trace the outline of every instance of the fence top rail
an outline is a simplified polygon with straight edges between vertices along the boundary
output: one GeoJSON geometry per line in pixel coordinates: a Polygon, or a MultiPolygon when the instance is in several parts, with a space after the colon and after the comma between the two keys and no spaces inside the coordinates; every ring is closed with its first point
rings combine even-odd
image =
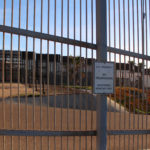
{"type": "Polygon", "coordinates": [[[133,57],[145,60],[150,60],[150,56],[138,53],[134,52],[132,52],[125,50],[112,47],[107,47],[107,51],[113,53],[127,56],[132,57],[133,57]]]}
{"type": "Polygon", "coordinates": [[[0,32],[4,32],[14,34],[25,36],[36,38],[43,39],[43,40],[47,40],[57,42],[59,42],[64,44],[68,44],[76,46],[88,48],[93,49],[97,49],[97,48],[96,44],[89,43],[77,40],[75,40],[67,38],[57,36],[53,35],[51,35],[44,33],[36,32],[23,29],[16,28],[3,25],[0,25],[0,32]]]}

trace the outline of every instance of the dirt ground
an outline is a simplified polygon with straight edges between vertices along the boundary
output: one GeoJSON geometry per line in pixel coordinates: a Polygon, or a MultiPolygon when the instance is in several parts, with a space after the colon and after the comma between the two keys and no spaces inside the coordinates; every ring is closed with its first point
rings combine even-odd
{"type": "MultiPolygon", "coordinates": [[[[9,101],[5,103],[0,102],[0,129],[12,129],[17,130],[15,129],[26,130],[38,130],[61,131],[61,126],[63,131],[70,131],[77,130],[75,131],[86,130],[96,130],[96,111],[75,110],[71,109],[51,108],[44,106],[41,107],[36,105],[37,106],[22,104],[18,105],[17,103],[12,103],[9,101]],[[32,127],[34,122],[34,128],[32,127]]],[[[43,150],[53,149],[60,150],[67,150],[65,149],[72,150],[92,150],[90,149],[96,150],[96,137],[36,137],[22,137],[12,136],[14,137],[6,136],[0,136],[0,149],[10,150],[12,146],[13,150],[27,150],[25,149],[31,150],[35,149],[38,150],[42,149],[43,150]]],[[[123,129],[138,129],[138,121],[140,121],[139,129],[142,129],[142,120],[143,122],[143,128],[146,129],[146,122],[147,120],[148,129],[150,129],[150,117],[142,116],[134,115],[127,113],[116,113],[110,112],[112,113],[108,113],[108,126],[107,128],[112,130],[114,129],[118,130],[123,129]],[[130,123],[130,128],[128,127],[130,123]]],[[[150,137],[148,134],[146,142],[146,135],[142,136],[130,136],[108,136],[107,149],[117,150],[128,149],[128,148],[133,149],[143,149],[150,148],[150,137]]]]}
{"type": "MultiPolygon", "coordinates": [[[[18,104],[13,101],[9,101],[5,102],[1,101],[0,104],[0,129],[15,130],[27,130],[60,131],[77,131],[96,130],[96,111],[91,111],[72,109],[56,108],[44,106],[41,107],[37,105],[26,104],[24,103],[18,104]]],[[[90,149],[96,150],[96,137],[36,137],[32,137],[20,136],[22,137],[14,136],[0,136],[0,150],[48,150],[84,150],[92,150],[90,149]]],[[[150,129],[150,116],[138,115],[130,114],[126,112],[125,113],[113,112],[108,112],[107,116],[107,126],[108,130],[127,130],[150,129]]],[[[129,135],[124,136],[120,135],[114,136],[107,136],[107,149],[112,150],[118,150],[135,149],[133,150],[142,149],[146,149],[150,148],[150,135],[137,135],[133,136],[129,135]]],[[[2,90],[2,84],[0,84],[0,98],[6,98],[10,97],[10,84],[4,84],[4,90],[2,90]]],[[[56,85],[55,94],[67,94],[75,92],[80,92],[80,91],[69,89],[69,93],[67,88],[62,88],[56,85]]],[[[18,96],[18,84],[12,84],[12,88],[11,95],[13,97],[18,96]]],[[[26,94],[25,91],[26,90],[25,85],[19,84],[20,91],[19,89],[20,96],[24,96],[26,94]]],[[[33,95],[33,91],[32,86],[28,86],[27,91],[27,95],[33,95]]],[[[52,86],[49,91],[49,95],[54,95],[54,87],[52,86]]],[[[38,85],[35,95],[40,95],[40,88],[38,85]]],[[[47,89],[45,86],[45,92],[47,89]]]]}

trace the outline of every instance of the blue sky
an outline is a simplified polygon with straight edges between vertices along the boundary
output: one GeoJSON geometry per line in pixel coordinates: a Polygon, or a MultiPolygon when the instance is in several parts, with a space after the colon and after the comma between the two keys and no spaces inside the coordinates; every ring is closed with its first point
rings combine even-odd
{"type": "MultiPolygon", "coordinates": [[[[124,0],[125,4],[125,29],[126,39],[125,37],[126,43],[126,50],[130,50],[133,51],[133,30],[135,36],[134,43],[135,41],[135,51],[136,53],[138,48],[137,29],[137,1],[139,5],[138,9],[139,15],[139,22],[141,22],[141,18],[140,14],[141,10],[141,0],[133,0],[129,0],[130,6],[130,45],[129,49],[128,37],[129,33],[128,32],[128,0],[124,0]],[[133,29],[132,3],[134,1],[134,23],[135,25],[133,29]]],[[[108,33],[107,40],[109,46],[114,47],[114,11],[113,2],[115,1],[115,5],[116,9],[115,11],[116,23],[116,48],[119,48],[119,39],[120,37],[120,48],[124,50],[124,44],[123,11],[123,0],[120,0],[120,26],[121,36],[119,37],[119,21],[118,0],[111,0],[110,1],[110,16],[111,20],[110,25],[111,23],[110,29],[111,37],[110,46],[109,43],[109,35],[108,33]]],[[[69,0],[69,38],[74,39],[74,0],[69,0]]],[[[61,37],[61,4],[62,0],[56,0],[56,35],[61,37]]],[[[92,38],[91,33],[91,0],[87,0],[87,14],[88,18],[87,23],[87,42],[91,42],[92,38]]],[[[86,41],[86,0],[81,0],[82,4],[82,41],[86,41]]],[[[75,31],[76,40],[80,40],[80,0],[75,0],[76,4],[76,33],[75,31]]],[[[35,30],[40,33],[41,25],[41,0],[36,0],[36,23],[35,30]]],[[[67,21],[67,11],[68,13],[67,5],[68,0],[63,0],[63,37],[67,37],[67,28],[68,30],[67,21]]],[[[47,33],[48,15],[48,0],[43,0],[43,33],[47,33]]],[[[54,0],[50,0],[50,27],[49,25],[50,30],[50,34],[54,35],[54,30],[55,2],[54,0]]],[[[26,29],[26,13],[27,9],[26,8],[27,0],[21,0],[21,28],[26,29]]],[[[14,20],[13,27],[18,27],[19,23],[19,0],[14,0],[14,16],[13,14],[14,20]]],[[[33,26],[34,0],[29,0],[29,20],[28,27],[29,25],[29,30],[33,30],[33,26]]],[[[11,25],[11,0],[6,0],[6,25],[9,26],[11,25]]],[[[96,4],[95,0],[93,0],[93,34],[93,42],[96,43],[96,4]]],[[[150,33],[149,29],[150,25],[149,18],[150,18],[149,13],[149,2],[150,1],[146,0],[147,4],[147,26],[148,24],[147,33],[148,40],[147,44],[149,50],[150,47],[150,33]]],[[[3,10],[4,0],[0,0],[0,24],[3,24],[3,10]]],[[[10,34],[5,34],[5,49],[10,49],[10,34]]],[[[13,34],[13,49],[16,50],[18,49],[18,36],[13,34]]],[[[20,50],[25,50],[26,41],[25,37],[21,36],[20,50]]],[[[28,50],[31,51],[33,50],[33,39],[29,37],[28,44],[28,50]]],[[[47,52],[47,41],[43,40],[42,49],[44,54],[47,52]]],[[[36,52],[40,52],[40,44],[39,39],[36,39],[36,47],[35,45],[36,52]]],[[[141,31],[140,29],[139,34],[140,43],[139,41],[139,49],[140,53],[142,52],[141,31]]],[[[54,43],[50,41],[50,53],[54,53],[54,43]]],[[[56,50],[59,55],[61,50],[60,43],[56,43],[56,50]]],[[[63,43],[63,54],[67,56],[67,45],[63,43]]],[[[2,38],[4,34],[0,33],[0,49],[2,49],[2,38]]],[[[73,46],[69,46],[70,55],[74,55],[73,52],[73,46]]],[[[109,13],[107,14],[107,31],[109,32],[109,21],[108,17],[109,13]]],[[[80,55],[80,51],[79,47],[76,47],[76,55],[80,55]]],[[[88,49],[87,57],[91,57],[91,50],[88,49]]],[[[82,48],[82,55],[85,56],[85,48],[82,48]]],[[[109,0],[107,0],[107,12],[108,12],[108,5],[109,0]]],[[[141,30],[141,23],[139,23],[139,27],[141,30]]],[[[94,58],[96,54],[94,51],[94,58]]],[[[150,52],[147,53],[150,54],[150,52]]],[[[146,53],[146,48],[145,51],[146,53]]]]}
{"type": "MultiPolygon", "coordinates": [[[[73,39],[74,37],[74,0],[70,0],[69,3],[69,38],[73,39]]],[[[57,36],[61,36],[61,0],[57,0],[56,3],[56,34],[57,36]]],[[[80,0],[76,0],[76,33],[75,31],[76,40],[80,40],[80,0]]],[[[35,30],[40,33],[41,27],[41,0],[36,0],[36,23],[35,30]]],[[[43,0],[43,33],[47,33],[48,23],[48,0],[43,0]]],[[[82,41],[86,41],[86,10],[85,8],[86,0],[82,0],[82,41]]],[[[49,25],[50,30],[50,34],[54,35],[54,28],[55,4],[54,0],[50,0],[50,27],[49,25]]],[[[63,7],[63,37],[67,37],[67,28],[68,30],[67,21],[67,0],[64,0],[63,7]]],[[[27,0],[22,0],[21,3],[21,28],[25,29],[26,27],[26,8],[27,0]]],[[[19,25],[19,0],[14,0],[14,20],[13,27],[18,27],[19,25]]],[[[29,0],[29,20],[28,27],[29,25],[29,30],[33,30],[33,26],[34,0],[29,0]]],[[[87,38],[88,42],[91,42],[91,1],[87,0],[88,4],[87,3],[88,9],[88,33],[87,38]]],[[[6,0],[6,25],[9,26],[11,25],[11,0],[6,0]]],[[[2,15],[0,15],[0,24],[3,24],[3,5],[4,1],[0,1],[0,12],[2,15]]],[[[6,38],[5,49],[10,49],[10,34],[6,34],[6,38]]],[[[13,42],[13,49],[18,49],[18,37],[14,35],[13,42]]],[[[25,37],[21,37],[21,50],[25,50],[25,44],[26,42],[25,37]]],[[[95,19],[92,19],[94,20],[94,29],[93,27],[94,34],[93,39],[95,44],[96,42],[96,26],[95,19]]],[[[33,40],[34,39],[30,38],[29,43],[29,47],[28,49],[32,51],[33,49],[33,40]]],[[[43,52],[46,53],[47,51],[47,41],[43,41],[43,52]]],[[[36,51],[39,52],[40,50],[40,46],[39,41],[40,40],[36,39],[36,51]]],[[[54,46],[54,42],[50,42],[50,52],[53,53],[54,46]]],[[[61,49],[60,48],[60,43],[57,43],[56,46],[57,53],[60,53],[61,49]]],[[[64,44],[64,55],[67,55],[66,50],[68,45],[64,44]]],[[[70,55],[73,55],[73,46],[70,46],[69,51],[70,51],[70,55]]],[[[79,55],[79,47],[76,47],[77,51],[76,55],[79,55]]],[[[85,50],[86,49],[82,48],[82,52],[85,57],[85,50]]],[[[88,56],[90,57],[91,55],[91,51],[89,50],[88,56]]],[[[95,10],[95,0],[94,3],[93,9],[95,10]]],[[[1,32],[0,37],[1,38],[2,38],[2,34],[1,32]]],[[[0,47],[1,48],[2,48],[2,44],[1,42],[0,47]]],[[[95,14],[94,12],[93,17],[95,18],[95,14]]]]}
{"type": "MultiPolygon", "coordinates": [[[[130,45],[130,50],[133,51],[133,32],[134,30],[135,40],[135,52],[137,52],[138,46],[138,42],[137,37],[138,39],[137,32],[137,1],[138,3],[139,23],[139,36],[140,40],[139,45],[140,49],[140,53],[142,53],[142,42],[141,44],[142,39],[141,36],[142,38],[141,26],[142,28],[141,21],[141,0],[129,0],[130,4],[130,41],[131,47],[130,45]],[[133,7],[132,2],[134,2],[134,20],[133,17],[132,13],[133,7]],[[134,21],[134,29],[133,26],[133,19],[134,21]]],[[[120,0],[120,9],[121,11],[120,16],[121,26],[120,24],[121,30],[121,39],[120,37],[121,45],[121,49],[124,49],[124,38],[123,15],[123,0],[120,0]]],[[[129,36],[128,29],[128,0],[124,0],[125,4],[125,25],[126,43],[126,47],[127,51],[129,49],[128,44],[128,34],[129,36]]],[[[111,4],[110,5],[111,9],[110,13],[111,19],[111,46],[114,47],[114,17],[113,13],[114,9],[113,4],[113,0],[110,0],[111,4]]],[[[116,7],[115,11],[116,17],[116,47],[120,48],[119,47],[119,25],[118,4],[118,0],[116,0],[116,7]]],[[[149,22],[149,1],[147,0],[147,6],[146,13],[147,21],[148,29],[147,27],[148,39],[148,46],[150,49],[149,40],[150,42],[150,37],[149,32],[150,34],[149,28],[150,30],[149,25],[150,25],[149,22]]],[[[108,43],[109,41],[109,34],[108,36],[108,43]]],[[[109,25],[109,20],[108,23],[107,25],[109,25]]],[[[146,26],[145,27],[146,29],[146,26]]]]}
{"type": "MultiPolygon", "coordinates": [[[[129,0],[129,9],[130,13],[129,17],[130,25],[130,32],[128,32],[128,0],[110,0],[110,32],[109,30],[109,13],[108,9],[109,5],[107,3],[107,32],[108,30],[107,38],[108,46],[113,47],[114,47],[114,7],[113,2],[115,2],[115,11],[116,27],[115,25],[116,33],[115,31],[116,39],[116,48],[119,48],[119,41],[120,43],[120,48],[129,51],[138,53],[138,44],[139,46],[139,53],[142,54],[142,30],[141,17],[142,19],[141,12],[141,1],[144,1],[144,8],[146,13],[146,17],[144,22],[145,26],[144,27],[145,29],[144,34],[145,32],[144,41],[145,39],[144,47],[145,45],[144,52],[145,56],[147,50],[147,54],[150,55],[150,11],[149,7],[150,5],[148,0],[129,0]],[[123,5],[123,1],[125,5],[125,37],[126,35],[125,42],[125,49],[124,46],[124,28],[123,5]],[[119,8],[118,1],[120,1],[120,38],[119,35],[119,8]],[[138,26],[139,24],[139,43],[138,40],[138,36],[137,32],[138,26]],[[139,23],[138,25],[137,18],[137,11],[138,9],[138,15],[139,23]],[[130,43],[128,39],[128,38],[130,34],[130,43]],[[147,28],[146,26],[146,19],[147,20],[147,28]],[[109,43],[109,39],[110,38],[110,46],[109,43]],[[133,11],[134,13],[134,18],[133,15],[133,11]],[[133,28],[133,24],[134,22],[134,26],[133,28]],[[110,33],[110,37],[109,37],[109,33],[110,33]],[[133,39],[133,35],[134,33],[134,37],[133,39]],[[129,43],[130,45],[130,47],[129,48],[129,43]],[[137,6],[138,3],[138,8],[137,6]],[[145,3],[146,1],[146,5],[145,3]],[[146,37],[147,35],[147,39],[146,37]]],[[[114,56],[115,55],[111,54],[111,60],[114,61],[114,56]]],[[[124,56],[121,56],[121,62],[124,62],[124,56]]],[[[119,62],[119,55],[116,56],[117,62],[119,62]]],[[[129,60],[129,57],[126,57],[126,64],[129,60]]],[[[135,58],[135,63],[139,62],[138,61],[138,59],[136,59],[135,58]]],[[[130,62],[132,60],[134,60],[133,58],[130,58],[130,62]]],[[[150,66],[150,62],[148,62],[148,66],[150,66]]],[[[109,2],[109,0],[106,1],[109,2]]]]}

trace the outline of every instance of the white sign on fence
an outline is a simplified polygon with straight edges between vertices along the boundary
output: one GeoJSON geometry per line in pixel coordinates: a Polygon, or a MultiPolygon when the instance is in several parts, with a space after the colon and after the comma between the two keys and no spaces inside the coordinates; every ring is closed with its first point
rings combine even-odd
{"type": "Polygon", "coordinates": [[[101,62],[95,62],[94,69],[94,93],[97,94],[110,94],[114,93],[114,63],[108,63],[110,62],[105,63],[101,62]]]}

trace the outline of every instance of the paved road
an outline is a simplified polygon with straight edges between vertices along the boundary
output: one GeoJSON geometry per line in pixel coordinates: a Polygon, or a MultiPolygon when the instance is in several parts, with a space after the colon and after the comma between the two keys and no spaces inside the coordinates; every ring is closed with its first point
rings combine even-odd
{"type": "MultiPolygon", "coordinates": [[[[92,110],[96,110],[96,96],[91,94],[79,94],[73,95],[74,94],[70,95],[57,95],[56,97],[54,96],[49,96],[49,106],[52,107],[57,106],[55,107],[61,108],[59,107],[68,108],[66,107],[73,108],[80,109],[80,108],[84,110],[85,109],[92,110]]],[[[108,111],[111,112],[119,112],[121,109],[121,112],[123,112],[125,111],[123,106],[119,107],[121,106],[108,98],[107,99],[108,111]]],[[[35,97],[35,103],[36,105],[40,105],[42,100],[42,105],[48,105],[48,98],[47,96],[43,96],[42,99],[40,97],[35,97]]],[[[28,100],[28,104],[33,104],[33,99],[32,97],[28,97],[27,102],[28,100]]],[[[20,100],[21,103],[25,103],[25,97],[21,97],[20,100]]],[[[14,100],[12,101],[18,102],[18,98],[16,97],[12,99],[14,100]]],[[[6,101],[10,101],[10,98],[7,98],[6,101]]]]}

